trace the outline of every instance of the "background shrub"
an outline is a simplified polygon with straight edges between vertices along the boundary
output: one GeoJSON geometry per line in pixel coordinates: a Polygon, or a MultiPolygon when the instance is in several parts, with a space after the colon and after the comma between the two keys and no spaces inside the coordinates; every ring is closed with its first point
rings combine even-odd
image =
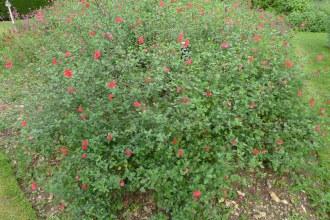
{"type": "MultiPolygon", "coordinates": [[[[10,0],[11,3],[13,7],[20,15],[24,15],[29,13],[46,5],[50,3],[52,1],[46,0],[10,0]]],[[[0,0],[0,20],[2,19],[7,20],[5,19],[9,19],[8,10],[7,6],[6,8],[5,5],[5,0],[0,0]]]]}
{"type": "Polygon", "coordinates": [[[24,97],[24,109],[19,122],[23,153],[31,162],[25,173],[41,188],[54,193],[56,201],[64,203],[75,219],[117,219],[124,208],[124,200],[135,193],[142,193],[156,202],[157,211],[174,219],[219,219],[228,217],[228,210],[217,201],[221,199],[237,199],[236,186],[247,184],[242,180],[245,173],[268,170],[291,174],[305,169],[306,160],[313,160],[314,151],[318,145],[312,119],[297,94],[300,87],[297,66],[291,54],[288,31],[282,19],[263,12],[248,11],[236,4],[199,1],[180,1],[162,4],[157,0],[127,1],[123,4],[106,0],[91,2],[58,0],[53,9],[38,14],[38,45],[21,51],[34,54],[27,57],[5,57],[14,61],[18,59],[33,59],[24,69],[32,74],[25,81],[33,91],[24,97]]]}

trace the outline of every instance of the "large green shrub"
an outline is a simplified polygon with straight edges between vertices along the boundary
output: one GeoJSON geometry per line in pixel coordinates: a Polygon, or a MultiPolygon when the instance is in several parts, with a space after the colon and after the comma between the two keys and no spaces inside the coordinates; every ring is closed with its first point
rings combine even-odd
{"type": "MultiPolygon", "coordinates": [[[[183,1],[133,0],[124,2],[101,0],[93,2],[58,0],[53,11],[39,13],[37,18],[41,27],[37,31],[40,45],[32,48],[33,56],[7,57],[7,61],[13,59],[14,66],[4,71],[9,74],[14,67],[17,59],[34,59],[24,68],[33,75],[25,80],[30,88],[37,82],[41,82],[25,99],[25,109],[20,118],[23,154],[32,160],[30,168],[26,171],[40,187],[55,193],[55,198],[65,204],[75,219],[116,219],[124,208],[124,201],[139,192],[152,196],[158,207],[157,211],[178,220],[195,219],[227,219],[229,210],[219,201],[238,199],[236,191],[246,173],[264,170],[283,172],[290,176],[308,166],[306,160],[313,159],[314,151],[318,144],[310,117],[297,94],[299,79],[296,74],[300,72],[291,55],[286,27],[281,20],[268,14],[249,11],[235,4],[227,4],[211,1],[183,1]]],[[[38,189],[33,182],[33,190],[38,189]]]]}
{"type": "MultiPolygon", "coordinates": [[[[46,5],[51,1],[47,0],[10,0],[11,3],[13,8],[15,8],[18,13],[22,15],[29,13],[46,5]]],[[[9,8],[5,7],[5,0],[0,0],[0,18],[4,19],[8,19],[9,15],[8,14],[8,9],[9,8]]]]}

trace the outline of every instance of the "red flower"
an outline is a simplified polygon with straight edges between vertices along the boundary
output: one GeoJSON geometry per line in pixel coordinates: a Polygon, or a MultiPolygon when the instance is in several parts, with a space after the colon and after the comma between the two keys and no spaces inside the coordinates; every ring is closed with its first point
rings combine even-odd
{"type": "Polygon", "coordinates": [[[81,105],[77,108],[77,112],[82,113],[84,110],[82,106],[81,105]]]}
{"type": "Polygon", "coordinates": [[[113,139],[113,136],[110,132],[107,136],[107,140],[110,141],[114,140],[113,139]]]}
{"type": "Polygon", "coordinates": [[[52,59],[52,64],[55,65],[57,64],[57,61],[55,57],[52,59]]]}
{"type": "Polygon", "coordinates": [[[144,37],[142,36],[140,36],[137,41],[139,45],[140,45],[144,44],[145,40],[144,42],[144,37]]]}
{"type": "Polygon", "coordinates": [[[133,156],[134,153],[129,149],[127,147],[124,152],[125,156],[129,158],[133,156]]]}
{"type": "Polygon", "coordinates": [[[115,80],[112,81],[107,84],[107,86],[108,88],[113,89],[117,87],[117,84],[115,80]]]}
{"type": "Polygon", "coordinates": [[[180,43],[182,42],[184,37],[184,33],[182,32],[178,35],[177,42],[180,43]]]}
{"type": "Polygon", "coordinates": [[[254,35],[253,39],[256,43],[257,42],[261,41],[262,37],[261,36],[256,34],[257,35],[254,35]]]}
{"type": "Polygon", "coordinates": [[[21,126],[24,127],[28,126],[27,125],[27,120],[26,122],[25,120],[21,122],[21,126]]]}
{"type": "Polygon", "coordinates": [[[289,69],[293,67],[294,65],[294,63],[290,60],[285,60],[284,65],[287,69],[289,69]]]}
{"type": "Polygon", "coordinates": [[[141,107],[142,104],[140,103],[142,102],[136,101],[133,103],[133,106],[137,108],[141,107]]]}
{"type": "Polygon", "coordinates": [[[13,62],[9,60],[5,63],[5,68],[7,69],[11,69],[13,66],[13,62]]]}
{"type": "Polygon", "coordinates": [[[37,13],[35,15],[36,20],[39,22],[43,22],[44,20],[44,15],[42,11],[37,11],[37,13]]]}
{"type": "Polygon", "coordinates": [[[101,58],[101,51],[100,50],[96,50],[94,53],[94,57],[93,55],[95,61],[96,60],[97,60],[101,58]]]}
{"type": "Polygon", "coordinates": [[[124,180],[120,180],[119,184],[121,186],[119,187],[124,187],[125,185],[125,181],[124,180]]]}
{"type": "Polygon", "coordinates": [[[87,150],[87,149],[89,145],[89,141],[86,139],[85,138],[82,142],[82,148],[83,150],[87,150]]]}
{"type": "Polygon", "coordinates": [[[206,91],[205,94],[206,97],[212,97],[213,95],[214,94],[210,91],[206,91]]]}
{"type": "Polygon", "coordinates": [[[299,89],[297,93],[298,98],[299,97],[302,97],[303,93],[301,89],[299,89]]]}
{"type": "Polygon", "coordinates": [[[67,91],[69,94],[74,94],[75,92],[75,88],[73,87],[69,87],[68,86],[67,91]]]}
{"type": "Polygon", "coordinates": [[[60,211],[64,211],[65,208],[65,204],[61,203],[58,205],[58,210],[60,211]]]}
{"type": "Polygon", "coordinates": [[[285,142],[281,139],[277,139],[276,142],[277,145],[283,145],[284,143],[285,142]]]}
{"type": "Polygon", "coordinates": [[[185,63],[185,64],[190,65],[192,65],[193,62],[191,58],[190,58],[186,60],[185,63]]]}
{"type": "Polygon", "coordinates": [[[80,188],[85,191],[87,191],[89,187],[88,184],[84,183],[82,184],[81,184],[80,188]]]}
{"type": "Polygon", "coordinates": [[[226,49],[230,48],[230,44],[228,42],[224,42],[220,45],[222,49],[226,49]]]}
{"type": "Polygon", "coordinates": [[[67,58],[71,56],[71,52],[67,51],[66,50],[65,57],[67,58]]]}
{"type": "Polygon", "coordinates": [[[315,99],[313,98],[312,97],[309,101],[309,105],[312,109],[315,105],[315,99]]]}
{"type": "Polygon", "coordinates": [[[184,156],[184,150],[181,148],[180,148],[177,153],[177,155],[180,159],[181,158],[184,156]]]}
{"type": "Polygon", "coordinates": [[[113,35],[110,33],[108,32],[104,34],[104,36],[107,40],[112,41],[113,39],[113,35]]]}
{"type": "Polygon", "coordinates": [[[162,0],[160,0],[159,5],[161,7],[165,7],[165,2],[162,0]]]}
{"type": "Polygon", "coordinates": [[[196,198],[196,200],[200,199],[200,198],[202,194],[199,190],[197,190],[193,192],[193,196],[195,200],[196,198]]]}
{"type": "Polygon", "coordinates": [[[64,72],[64,77],[68,78],[72,78],[73,76],[73,71],[70,69],[66,69],[64,72]]]}
{"type": "Polygon", "coordinates": [[[190,40],[188,39],[187,38],[183,45],[184,49],[185,48],[189,47],[190,43],[190,40]]]}
{"type": "Polygon", "coordinates": [[[81,158],[83,159],[87,158],[87,154],[85,153],[83,154],[82,154],[81,158]]]}
{"type": "Polygon", "coordinates": [[[168,73],[172,70],[168,67],[164,67],[163,70],[165,73],[168,73]]]}
{"type": "Polygon", "coordinates": [[[115,18],[115,23],[119,24],[120,23],[124,22],[123,18],[122,18],[118,16],[115,18]]]}
{"type": "Polygon", "coordinates": [[[172,144],[176,145],[177,144],[177,140],[178,139],[174,138],[173,137],[172,144]]]}
{"type": "Polygon", "coordinates": [[[36,191],[38,187],[38,186],[36,182],[32,182],[31,185],[31,189],[32,191],[36,191]]]}
{"type": "Polygon", "coordinates": [[[94,37],[96,34],[96,32],[94,31],[90,31],[89,34],[90,37],[94,37]]]}
{"type": "Polygon", "coordinates": [[[108,97],[109,101],[112,101],[114,97],[114,94],[109,94],[108,97]]]}
{"type": "Polygon", "coordinates": [[[248,60],[250,63],[254,61],[254,57],[252,56],[248,56],[248,60]]]}
{"type": "Polygon", "coordinates": [[[59,148],[60,153],[65,156],[67,156],[69,152],[68,148],[64,146],[63,146],[59,148]]]}
{"type": "Polygon", "coordinates": [[[231,141],[232,146],[233,145],[237,145],[238,143],[238,142],[237,138],[233,139],[231,141]]]}

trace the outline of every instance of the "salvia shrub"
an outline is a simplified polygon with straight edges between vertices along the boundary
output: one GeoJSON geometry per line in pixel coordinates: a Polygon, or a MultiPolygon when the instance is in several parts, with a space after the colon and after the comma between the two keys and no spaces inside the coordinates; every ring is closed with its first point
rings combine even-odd
{"type": "MultiPolygon", "coordinates": [[[[266,170],[288,173],[298,172],[305,164],[304,157],[313,158],[312,153],[319,144],[313,139],[316,135],[307,109],[302,106],[298,67],[290,53],[289,34],[282,18],[272,16],[266,13],[246,10],[237,3],[220,3],[216,1],[164,1],[148,0],[110,1],[106,0],[90,1],[64,1],[59,0],[51,10],[36,12],[36,18],[39,46],[33,50],[33,62],[26,67],[39,83],[25,99],[25,110],[20,122],[23,148],[32,159],[34,167],[26,171],[32,173],[33,183],[54,193],[56,198],[77,219],[117,219],[125,207],[125,200],[136,193],[141,193],[156,203],[158,220],[167,217],[174,219],[226,219],[228,210],[219,200],[237,197],[235,185],[245,173],[266,170]]],[[[15,68],[15,59],[12,66],[5,63],[8,72],[15,68]]],[[[33,191],[39,189],[34,184],[33,191]]]]}

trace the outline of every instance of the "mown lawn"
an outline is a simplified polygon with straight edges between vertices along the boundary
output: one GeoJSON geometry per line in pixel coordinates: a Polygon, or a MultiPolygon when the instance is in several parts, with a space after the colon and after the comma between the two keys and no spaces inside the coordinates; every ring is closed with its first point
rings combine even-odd
{"type": "Polygon", "coordinates": [[[324,164],[330,168],[330,126],[329,122],[330,106],[329,102],[330,100],[330,48],[326,45],[328,45],[328,37],[326,33],[297,33],[294,39],[294,42],[297,54],[300,56],[304,69],[306,75],[304,83],[305,85],[305,96],[308,100],[308,98],[314,97],[316,101],[316,111],[319,111],[320,108],[325,108],[326,112],[327,118],[324,118],[325,124],[324,128],[329,127],[326,136],[324,137],[325,143],[326,141],[324,148],[322,148],[320,154],[323,165],[324,164]]]}
{"type": "MultiPolygon", "coordinates": [[[[20,189],[12,169],[10,165],[10,162],[6,156],[1,151],[3,150],[1,144],[2,144],[1,139],[5,138],[5,134],[1,133],[2,128],[0,122],[0,220],[32,220],[36,219],[35,213],[31,205],[27,200],[24,195],[24,194],[20,189]]],[[[0,22],[0,36],[10,27],[11,27],[11,23],[7,22],[0,22]]],[[[0,91],[0,107],[1,105],[2,95],[0,91]]],[[[2,50],[1,44],[0,41],[0,50],[2,50]]],[[[0,108],[0,115],[2,112],[0,108]]]]}

